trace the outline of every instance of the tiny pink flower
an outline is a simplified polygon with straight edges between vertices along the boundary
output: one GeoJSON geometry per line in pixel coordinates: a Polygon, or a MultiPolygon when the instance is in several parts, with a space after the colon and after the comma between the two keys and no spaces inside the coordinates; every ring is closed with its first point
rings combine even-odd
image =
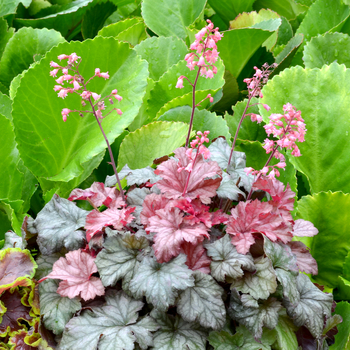
{"type": "Polygon", "coordinates": [[[180,76],[178,79],[176,86],[176,88],[184,88],[183,81],[183,76],[180,76]]]}
{"type": "Polygon", "coordinates": [[[203,56],[201,56],[199,60],[197,65],[200,66],[204,66],[205,65],[205,61],[203,56]]]}
{"type": "Polygon", "coordinates": [[[50,64],[51,67],[56,68],[60,68],[60,65],[53,61],[51,61],[50,64]]]}
{"type": "Polygon", "coordinates": [[[84,100],[88,100],[91,95],[91,92],[89,91],[83,91],[81,95],[80,95],[84,100]]]}
{"type": "Polygon", "coordinates": [[[69,56],[64,54],[62,54],[58,56],[58,58],[61,62],[61,60],[69,58],[69,56]]]}
{"type": "Polygon", "coordinates": [[[68,90],[69,89],[63,89],[59,91],[58,96],[59,98],[60,96],[63,100],[66,96],[67,98],[68,90]]]}
{"type": "Polygon", "coordinates": [[[115,95],[119,92],[117,91],[119,90],[116,89],[112,90],[111,94],[114,95],[115,95]]]}
{"type": "Polygon", "coordinates": [[[73,81],[73,90],[78,90],[82,87],[81,86],[77,81],[73,81]]]}
{"type": "Polygon", "coordinates": [[[63,74],[66,75],[68,74],[68,68],[63,68],[62,71],[63,74]]]}
{"type": "Polygon", "coordinates": [[[57,80],[56,78],[56,82],[59,84],[62,84],[64,80],[64,76],[59,77],[57,80]]]}
{"type": "Polygon", "coordinates": [[[68,56],[68,62],[71,64],[77,61],[80,57],[75,54],[77,53],[72,53],[72,54],[68,56]]]}
{"type": "Polygon", "coordinates": [[[247,167],[245,168],[244,169],[245,173],[248,175],[255,170],[251,167],[247,167]]]}
{"type": "Polygon", "coordinates": [[[63,80],[68,81],[74,77],[68,74],[63,76],[63,80]]]}
{"type": "Polygon", "coordinates": [[[123,112],[119,109],[116,109],[116,110],[119,115],[122,115],[123,112]]]}
{"type": "Polygon", "coordinates": [[[213,78],[214,76],[214,74],[212,70],[210,69],[208,69],[206,73],[206,78],[213,78]]]}
{"type": "Polygon", "coordinates": [[[268,104],[263,104],[263,108],[264,108],[268,111],[272,108],[267,105],[268,104]]]}
{"type": "Polygon", "coordinates": [[[209,98],[210,103],[213,103],[214,99],[211,95],[212,94],[208,94],[207,97],[208,98],[209,98]]]}
{"type": "Polygon", "coordinates": [[[54,91],[56,91],[56,92],[61,90],[62,89],[64,88],[60,85],[55,85],[54,87],[54,91]]]}
{"type": "Polygon", "coordinates": [[[105,79],[109,79],[109,75],[108,72],[104,72],[106,73],[101,73],[100,76],[101,77],[105,79]]]}
{"type": "Polygon", "coordinates": [[[99,76],[100,72],[100,70],[101,69],[97,68],[95,70],[95,75],[99,76]]]}
{"type": "Polygon", "coordinates": [[[100,95],[96,93],[93,92],[91,93],[94,100],[97,101],[101,98],[101,95],[100,95]]]}
{"type": "Polygon", "coordinates": [[[63,118],[63,121],[66,122],[67,118],[67,117],[71,111],[71,110],[67,108],[63,108],[61,113],[63,118]]]}
{"type": "Polygon", "coordinates": [[[120,102],[123,98],[119,95],[118,96],[117,94],[113,96],[120,102]]]}

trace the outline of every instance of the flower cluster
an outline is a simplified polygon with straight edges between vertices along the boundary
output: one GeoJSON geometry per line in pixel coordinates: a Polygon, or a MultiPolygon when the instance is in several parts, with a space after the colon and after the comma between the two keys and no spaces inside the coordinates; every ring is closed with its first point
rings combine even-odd
{"type": "MultiPolygon", "coordinates": [[[[75,52],[69,55],[63,54],[58,56],[59,61],[68,60],[66,66],[62,66],[54,61],[50,61],[50,66],[55,69],[49,72],[52,77],[56,77],[59,71],[61,70],[63,75],[56,79],[57,85],[54,86],[54,91],[58,92],[58,97],[64,99],[70,93],[75,93],[81,96],[82,100],[82,105],[85,106],[87,101],[91,104],[94,112],[88,111],[83,111],[71,110],[67,108],[62,109],[62,117],[65,122],[70,112],[78,112],[82,116],[82,112],[95,113],[99,119],[103,119],[102,111],[106,108],[104,101],[104,99],[109,98],[109,102],[112,104],[114,103],[111,97],[113,97],[121,102],[122,98],[116,89],[113,90],[110,95],[101,100],[101,95],[91,91],[87,90],[86,86],[93,78],[98,77],[106,79],[110,79],[108,72],[101,72],[99,68],[95,68],[95,74],[86,82],[79,72],[79,65],[82,59],[75,52]],[[73,86],[71,87],[64,86],[65,81],[73,86]],[[94,101],[92,104],[91,96],[94,101]]],[[[116,107],[115,109],[120,116],[123,112],[116,107]]]]}
{"type": "Polygon", "coordinates": [[[262,98],[263,96],[261,92],[261,89],[263,85],[267,83],[271,71],[278,65],[275,63],[270,66],[267,62],[262,67],[261,69],[254,67],[255,71],[256,71],[253,77],[251,78],[247,78],[243,80],[247,85],[249,97],[258,97],[262,98]]]}
{"type": "Polygon", "coordinates": [[[246,168],[245,171],[254,175],[267,175],[267,174],[271,168],[271,171],[268,176],[272,178],[280,175],[279,171],[275,167],[284,169],[286,165],[284,155],[278,151],[278,147],[292,150],[292,155],[298,157],[302,155],[295,141],[304,142],[304,138],[306,131],[304,120],[301,116],[301,111],[298,111],[289,103],[283,106],[284,114],[271,114],[269,118],[270,119],[269,123],[264,126],[267,135],[272,135],[279,138],[277,141],[266,138],[262,147],[266,150],[266,153],[271,153],[270,158],[262,170],[257,171],[252,168],[246,168]],[[268,164],[272,158],[273,157],[279,160],[278,164],[272,166],[268,164]]]}
{"type": "MultiPolygon", "coordinates": [[[[214,24],[209,20],[207,19],[208,25],[200,30],[195,36],[195,41],[191,44],[190,49],[196,52],[189,53],[184,57],[187,62],[187,66],[190,70],[194,70],[197,65],[200,75],[209,78],[213,78],[217,71],[216,65],[214,65],[218,58],[218,54],[217,47],[216,43],[220,40],[223,35],[220,33],[218,28],[214,28],[214,24]]],[[[176,87],[179,88],[183,88],[183,79],[187,77],[182,75],[178,79],[176,87]]]]}

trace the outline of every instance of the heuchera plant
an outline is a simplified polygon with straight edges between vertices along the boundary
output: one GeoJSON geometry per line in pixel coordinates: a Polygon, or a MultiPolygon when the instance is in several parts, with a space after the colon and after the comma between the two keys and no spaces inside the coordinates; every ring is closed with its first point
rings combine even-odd
{"type": "MultiPolygon", "coordinates": [[[[317,265],[304,243],[292,241],[293,237],[313,236],[319,233],[310,221],[292,219],[295,194],[275,178],[286,165],[282,149],[291,150],[293,156],[301,156],[296,142],[303,142],[306,129],[300,112],[286,102],[282,114],[271,114],[264,130],[275,138],[265,140],[264,147],[270,157],[261,171],[245,167],[245,153],[234,151],[238,129],[232,147],[224,138],[218,138],[207,147],[209,131],[200,132],[190,141],[194,111],[196,82],[202,77],[211,78],[216,71],[214,64],[218,56],[216,43],[222,36],[209,20],[208,26],[200,30],[190,48],[196,52],[185,56],[189,69],[199,69],[193,87],[193,106],[186,146],[174,150],[174,156],[155,167],[131,170],[126,166],[118,175],[112,152],[102,126],[105,100],[121,99],[116,90],[104,98],[87,89],[88,82],[97,77],[108,79],[108,73],[101,73],[97,67],[91,79],[86,80],[79,73],[80,58],[75,54],[58,56],[59,60],[68,60],[67,66],[51,62],[53,77],[62,72],[54,88],[63,99],[70,93],[80,94],[83,106],[89,103],[90,109],[80,111],[64,108],[61,113],[65,122],[69,113],[93,113],[106,139],[116,177],[106,179],[108,184],[94,183],[89,189],[74,189],[68,200],[55,195],[34,220],[26,220],[23,230],[36,235],[41,255],[37,258],[41,313],[45,327],[58,336],[59,349],[148,349],[206,349],[209,343],[217,350],[224,344],[225,349],[281,349],[287,333],[294,347],[306,332],[319,349],[327,349],[327,333],[342,320],[332,314],[332,295],[322,292],[304,273],[317,274],[317,265]],[[76,200],[88,201],[93,209],[88,212],[75,205],[76,200]],[[274,166],[269,163],[274,156],[280,161],[274,166]],[[124,190],[120,182],[124,177],[128,183],[124,190]],[[70,82],[73,87],[65,87],[63,82],[70,82]]],[[[246,112],[252,98],[261,95],[261,88],[273,67],[265,65],[261,70],[257,68],[254,77],[247,80],[249,99],[241,120],[248,116],[246,112]]],[[[11,293],[25,282],[15,275],[10,281],[3,270],[1,286],[11,293]]],[[[176,86],[181,88],[186,77],[181,75],[176,86]]],[[[262,122],[262,116],[250,115],[252,121],[262,122]]],[[[16,254],[10,250],[3,254],[16,254]]]]}

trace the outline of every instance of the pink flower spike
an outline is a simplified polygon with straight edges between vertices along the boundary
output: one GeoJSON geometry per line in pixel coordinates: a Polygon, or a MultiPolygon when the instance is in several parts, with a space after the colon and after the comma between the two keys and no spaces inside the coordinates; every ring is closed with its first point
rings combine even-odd
{"type": "Polygon", "coordinates": [[[271,107],[270,108],[267,104],[263,104],[263,107],[268,111],[270,111],[271,107]]]}
{"type": "Polygon", "coordinates": [[[53,61],[51,61],[50,64],[51,67],[56,68],[60,68],[60,65],[53,61]]]}
{"type": "Polygon", "coordinates": [[[116,110],[119,115],[122,115],[123,112],[119,109],[116,109],[116,110]]]}
{"type": "Polygon", "coordinates": [[[62,54],[58,56],[58,58],[61,62],[61,60],[69,58],[69,56],[64,54],[62,54]]]}
{"type": "Polygon", "coordinates": [[[180,76],[178,79],[176,86],[176,88],[184,88],[183,81],[183,76],[180,76]]]}
{"type": "Polygon", "coordinates": [[[101,95],[100,95],[96,93],[92,92],[91,94],[94,100],[97,101],[101,98],[101,95]]]}

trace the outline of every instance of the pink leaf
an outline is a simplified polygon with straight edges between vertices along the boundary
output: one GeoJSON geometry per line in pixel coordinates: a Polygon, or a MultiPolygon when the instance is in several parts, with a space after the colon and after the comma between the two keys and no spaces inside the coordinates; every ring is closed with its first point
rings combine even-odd
{"type": "Polygon", "coordinates": [[[184,216],[178,208],[169,208],[165,209],[159,209],[155,216],[149,218],[149,230],[157,233],[154,237],[154,243],[153,247],[157,259],[159,263],[168,262],[173,257],[177,256],[180,253],[182,242],[188,242],[195,245],[198,243],[203,241],[204,237],[210,238],[209,237],[206,226],[201,223],[193,225],[184,222],[184,216]]]}
{"type": "Polygon", "coordinates": [[[40,282],[48,278],[55,279],[62,279],[56,292],[63,296],[73,298],[79,295],[85,300],[93,299],[97,296],[105,295],[104,288],[100,279],[96,277],[91,277],[92,274],[98,271],[94,261],[95,259],[88,254],[79,250],[72,251],[66,254],[66,258],[62,257],[54,263],[52,272],[50,274],[39,281],[40,282]]]}
{"type": "Polygon", "coordinates": [[[87,230],[86,235],[88,243],[92,236],[96,233],[101,231],[104,227],[108,226],[112,226],[115,230],[120,230],[134,219],[134,216],[130,214],[135,211],[134,207],[130,208],[122,209],[111,208],[101,212],[94,210],[87,215],[86,220],[85,229],[87,230]]]}
{"type": "MultiPolygon", "coordinates": [[[[193,167],[187,189],[186,197],[192,199],[199,198],[203,203],[208,204],[210,203],[210,198],[216,196],[216,190],[220,184],[222,171],[216,162],[212,161],[205,162],[202,156],[198,156],[197,160],[193,167]],[[219,176],[217,178],[213,179],[211,178],[216,176],[219,176]]],[[[186,154],[186,148],[179,148],[173,152],[178,160],[170,159],[158,166],[156,173],[162,177],[162,180],[157,182],[157,186],[167,198],[176,199],[182,196],[187,180],[188,174],[187,170],[177,171],[181,168],[185,168],[190,163],[191,159],[186,154]]]]}
{"type": "Polygon", "coordinates": [[[173,202],[175,202],[174,206],[180,209],[186,213],[185,220],[188,223],[192,225],[201,222],[205,224],[209,228],[211,228],[212,224],[211,220],[213,216],[209,212],[209,207],[202,204],[198,198],[190,202],[184,198],[180,199],[173,202]]]}
{"type": "Polygon", "coordinates": [[[291,224],[284,222],[280,215],[274,214],[272,212],[273,206],[266,202],[261,202],[258,200],[247,202],[240,202],[236,207],[231,210],[231,215],[226,230],[230,234],[234,236],[239,235],[236,239],[232,239],[232,243],[237,246],[238,251],[238,242],[241,247],[239,252],[246,251],[247,247],[254,243],[252,235],[254,233],[261,233],[268,237],[272,241],[281,240],[284,244],[292,240],[291,228],[291,224]],[[245,238],[243,235],[249,235],[245,238]]]}
{"type": "Polygon", "coordinates": [[[305,236],[310,237],[314,236],[318,234],[318,229],[310,222],[302,219],[298,219],[297,221],[296,219],[293,228],[293,236],[303,237],[305,236]]]}
{"type": "Polygon", "coordinates": [[[271,195],[272,199],[269,203],[273,206],[274,213],[280,214],[285,221],[291,221],[292,217],[290,213],[294,208],[295,194],[290,188],[289,183],[284,191],[284,184],[275,178],[262,177],[254,183],[253,187],[267,192],[271,195]]]}
{"type": "Polygon", "coordinates": [[[170,201],[169,199],[161,195],[158,195],[153,193],[145,197],[143,204],[143,209],[140,215],[142,225],[143,224],[146,228],[149,224],[149,218],[155,215],[158,209],[164,209],[170,201]]]}
{"type": "Polygon", "coordinates": [[[318,268],[316,260],[313,258],[309,251],[309,250],[305,244],[299,241],[294,241],[287,244],[291,247],[291,249],[293,254],[296,256],[297,260],[297,264],[300,270],[306,273],[310,273],[314,275],[318,275],[318,268]]]}
{"type": "Polygon", "coordinates": [[[211,273],[210,272],[210,266],[211,260],[208,256],[206,252],[206,249],[204,248],[202,243],[195,245],[185,242],[184,242],[181,247],[181,252],[185,253],[187,255],[187,259],[186,264],[190,269],[194,271],[197,270],[207,274],[211,273]]]}
{"type": "Polygon", "coordinates": [[[78,200],[85,200],[90,199],[93,204],[97,207],[99,207],[102,205],[109,207],[112,205],[117,208],[121,207],[125,204],[119,194],[119,191],[115,188],[105,187],[103,183],[94,182],[90,188],[84,190],[80,189],[74,189],[71,193],[68,199],[69,201],[78,200]]]}
{"type": "Polygon", "coordinates": [[[251,233],[247,233],[243,234],[239,233],[233,237],[231,241],[234,246],[235,244],[237,252],[244,255],[248,253],[251,246],[255,243],[255,239],[251,233]]]}

